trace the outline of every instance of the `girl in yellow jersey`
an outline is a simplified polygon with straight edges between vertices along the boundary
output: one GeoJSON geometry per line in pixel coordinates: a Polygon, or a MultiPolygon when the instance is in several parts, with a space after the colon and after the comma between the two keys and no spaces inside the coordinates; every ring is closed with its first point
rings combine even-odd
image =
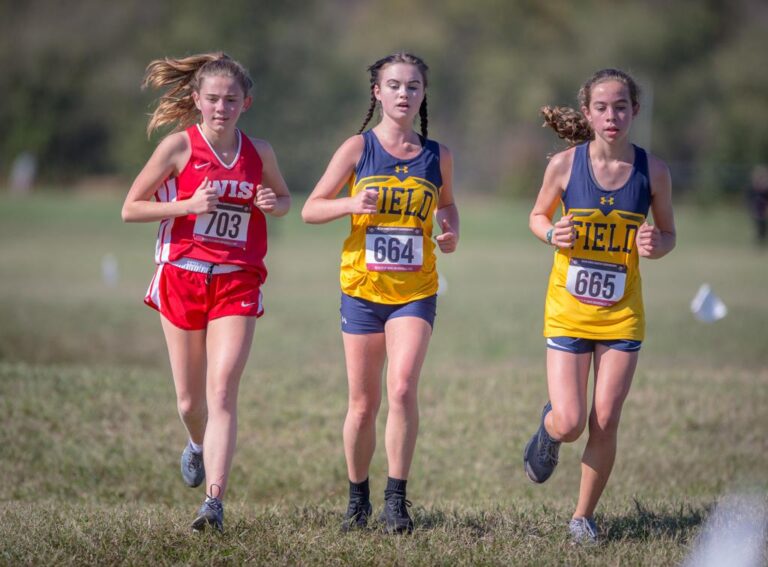
{"type": "Polygon", "coordinates": [[[387,392],[389,409],[385,437],[389,474],[381,520],[389,533],[411,532],[414,524],[407,511],[406,484],[415,447],[418,425],[417,384],[432,332],[438,287],[433,238],[433,222],[439,224],[443,232],[434,239],[443,253],[454,252],[458,242],[459,217],[452,195],[452,156],[446,147],[427,138],[427,65],[419,58],[403,52],[387,56],[370,66],[371,105],[359,133],[342,143],[304,206],[302,216],[307,223],[323,223],[349,215],[352,229],[343,246],[341,262],[341,321],[349,387],[349,405],[343,432],[350,491],[349,505],[341,529],[365,528],[372,513],[368,475],[376,441],[375,422],[381,399],[381,376],[387,358],[387,392]],[[363,133],[377,105],[381,105],[381,122],[372,129],[363,133]],[[412,129],[417,113],[421,119],[421,136],[412,129]],[[350,189],[346,197],[336,198],[345,185],[350,189]]]}
{"type": "Polygon", "coordinates": [[[547,372],[549,399],[542,413],[540,427],[525,447],[524,463],[527,476],[538,484],[548,479],[557,464],[560,442],[575,442],[589,423],[589,437],[583,456],[579,499],[568,529],[576,542],[597,542],[597,529],[592,516],[611,472],[616,452],[617,430],[622,406],[630,387],[644,333],[645,325],[638,257],[657,259],[674,249],[676,236],[671,201],[671,179],[665,163],[629,142],[630,126],[639,109],[637,85],[629,75],[616,69],[603,69],[585,83],[578,94],[581,113],[569,108],[542,108],[546,122],[572,147],[553,156],[545,172],[542,186],[530,216],[530,229],[540,240],[556,248],[546,297],[544,333],[547,343],[547,372]],[[594,401],[588,413],[587,390],[590,367],[594,360],[594,401]],[[563,214],[556,222],[552,219],[559,206],[563,214]],[[647,223],[649,209],[656,226],[647,223]]]}

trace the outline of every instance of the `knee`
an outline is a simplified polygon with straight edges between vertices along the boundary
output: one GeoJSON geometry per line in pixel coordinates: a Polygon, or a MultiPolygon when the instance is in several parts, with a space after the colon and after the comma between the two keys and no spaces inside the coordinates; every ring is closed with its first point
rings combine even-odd
{"type": "Polygon", "coordinates": [[[236,409],[237,393],[225,388],[219,388],[208,393],[207,405],[210,412],[230,412],[234,413],[236,409]]]}
{"type": "Polygon", "coordinates": [[[195,418],[204,417],[207,411],[205,399],[201,399],[199,400],[190,395],[185,393],[177,394],[177,406],[179,414],[184,418],[195,418]]]}
{"type": "Polygon", "coordinates": [[[376,418],[380,404],[380,399],[371,397],[362,396],[349,399],[348,417],[359,427],[365,427],[375,423],[376,418]]]}
{"type": "Polygon", "coordinates": [[[415,379],[406,378],[396,381],[388,390],[388,400],[391,408],[413,408],[417,403],[417,384],[415,379]]]}
{"type": "Polygon", "coordinates": [[[552,414],[553,436],[560,441],[565,442],[572,442],[577,440],[583,432],[586,426],[586,420],[585,416],[581,415],[577,412],[569,411],[558,411],[553,408],[552,414]]]}
{"type": "Polygon", "coordinates": [[[616,410],[608,409],[610,410],[594,411],[590,417],[590,421],[589,425],[590,429],[590,435],[603,435],[607,436],[616,435],[620,419],[620,410],[616,410]]]}

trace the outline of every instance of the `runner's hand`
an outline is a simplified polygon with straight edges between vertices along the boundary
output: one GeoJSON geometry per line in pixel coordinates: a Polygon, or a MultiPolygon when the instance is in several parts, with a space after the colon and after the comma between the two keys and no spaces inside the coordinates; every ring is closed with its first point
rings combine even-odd
{"type": "Polygon", "coordinates": [[[551,240],[551,244],[559,248],[571,248],[576,240],[577,232],[573,222],[572,214],[569,214],[562,217],[554,224],[554,228],[551,240]]]}
{"type": "Polygon", "coordinates": [[[216,189],[210,185],[207,176],[201,183],[188,201],[187,209],[189,214],[203,214],[214,211],[218,202],[218,195],[216,189]]]}
{"type": "Polygon", "coordinates": [[[350,203],[351,207],[350,214],[375,214],[377,211],[378,191],[371,189],[365,189],[367,190],[360,191],[352,198],[350,203]]]}
{"type": "Polygon", "coordinates": [[[270,213],[274,211],[277,203],[277,197],[272,188],[266,188],[259,184],[256,188],[256,195],[255,206],[265,213],[270,213]]]}
{"type": "Polygon", "coordinates": [[[645,221],[639,228],[636,238],[636,243],[638,247],[639,256],[644,257],[652,257],[653,253],[657,250],[661,240],[661,232],[657,227],[649,224],[645,221]]]}
{"type": "Polygon", "coordinates": [[[450,253],[455,251],[457,246],[457,236],[447,219],[443,219],[441,223],[442,233],[435,238],[441,251],[444,253],[450,253]]]}

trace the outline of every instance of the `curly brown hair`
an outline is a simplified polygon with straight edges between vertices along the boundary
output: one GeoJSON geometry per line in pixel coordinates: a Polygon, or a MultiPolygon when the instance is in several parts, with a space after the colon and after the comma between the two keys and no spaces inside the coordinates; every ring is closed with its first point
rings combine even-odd
{"type": "MultiPolygon", "coordinates": [[[[565,140],[572,146],[594,139],[594,133],[586,118],[582,112],[566,106],[544,106],[539,110],[544,118],[543,127],[550,126],[560,138],[565,140]]],[[[633,110],[637,111],[639,107],[639,99],[640,91],[638,85],[630,75],[618,69],[607,68],[598,71],[588,80],[583,84],[578,93],[577,98],[580,108],[588,108],[591,101],[592,88],[598,84],[611,80],[620,82],[627,86],[633,110]]]]}

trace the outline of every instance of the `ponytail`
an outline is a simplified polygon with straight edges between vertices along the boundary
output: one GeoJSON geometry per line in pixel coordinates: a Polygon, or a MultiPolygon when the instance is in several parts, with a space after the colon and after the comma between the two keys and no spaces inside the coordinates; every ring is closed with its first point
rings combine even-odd
{"type": "Polygon", "coordinates": [[[568,142],[569,146],[574,146],[590,140],[594,139],[594,133],[585,116],[580,112],[570,107],[558,106],[545,106],[540,109],[540,112],[544,118],[544,123],[542,127],[550,126],[560,138],[568,142]]]}
{"type": "MultiPolygon", "coordinates": [[[[594,139],[594,132],[583,113],[572,108],[561,106],[543,106],[540,111],[544,118],[544,125],[552,128],[560,138],[566,140],[571,147],[594,139]]],[[[617,69],[607,68],[598,71],[583,84],[579,90],[577,97],[580,108],[589,108],[593,87],[603,82],[613,80],[622,83],[627,87],[630,100],[634,112],[638,111],[640,89],[632,77],[623,71],[617,69]]]]}
{"type": "Polygon", "coordinates": [[[141,89],[151,88],[156,89],[166,88],[165,92],[160,96],[156,107],[150,118],[147,128],[148,137],[157,128],[170,124],[175,124],[174,131],[182,130],[198,121],[199,115],[192,96],[192,92],[199,92],[202,78],[206,76],[221,75],[234,77],[238,81],[246,97],[254,85],[246,70],[237,62],[222,52],[212,52],[179,59],[167,58],[154,60],[147,66],[141,89]]]}

